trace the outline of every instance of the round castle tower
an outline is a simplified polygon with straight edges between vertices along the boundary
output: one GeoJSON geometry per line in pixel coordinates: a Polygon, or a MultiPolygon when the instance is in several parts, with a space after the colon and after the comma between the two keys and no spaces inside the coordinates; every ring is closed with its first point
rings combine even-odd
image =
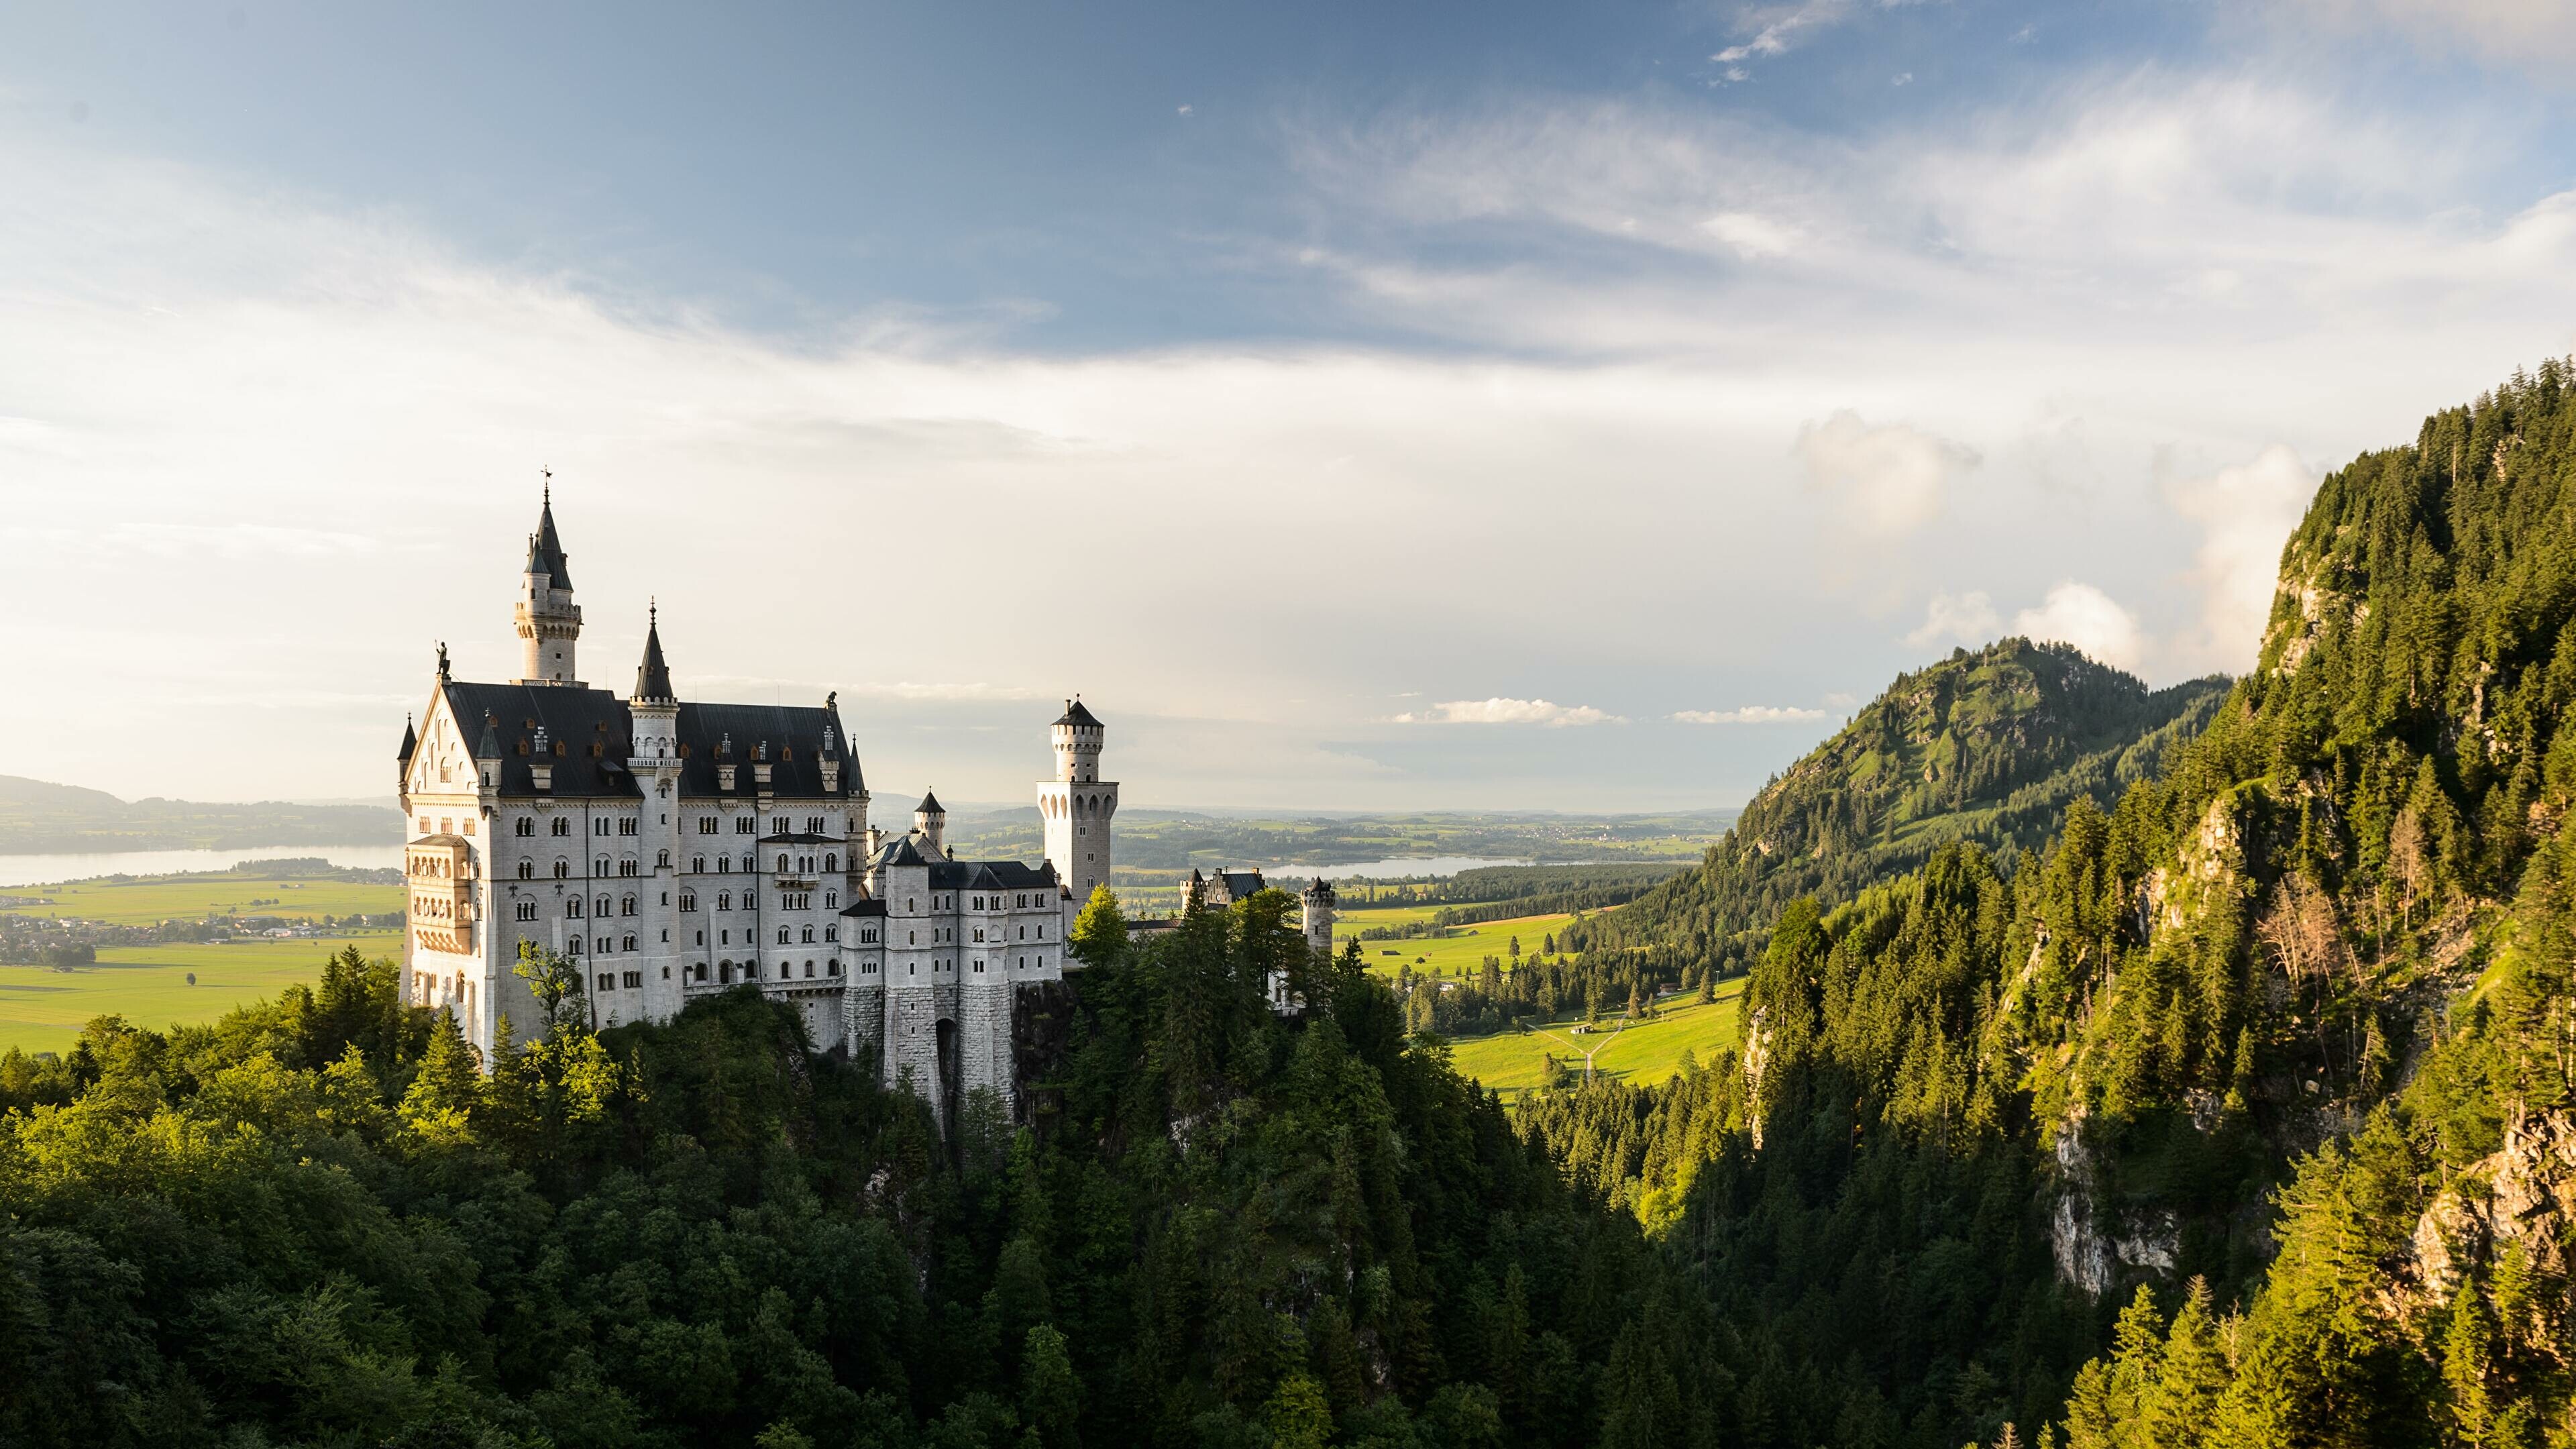
{"type": "Polygon", "coordinates": [[[1056,769],[1055,779],[1039,782],[1037,796],[1042,816],[1046,855],[1077,912],[1095,888],[1112,879],[1111,821],[1117,807],[1119,784],[1099,779],[1099,765],[1106,729],[1077,697],[1066,701],[1065,713],[1052,724],[1051,733],[1056,769]]]}
{"type": "Polygon", "coordinates": [[[1300,895],[1302,929],[1309,949],[1321,955],[1330,956],[1332,949],[1332,930],[1336,917],[1336,893],[1329,881],[1319,876],[1310,883],[1300,895]]]}

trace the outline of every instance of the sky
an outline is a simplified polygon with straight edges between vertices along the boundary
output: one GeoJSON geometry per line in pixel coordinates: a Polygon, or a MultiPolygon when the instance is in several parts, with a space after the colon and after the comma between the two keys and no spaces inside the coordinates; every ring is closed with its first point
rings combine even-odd
{"type": "Polygon", "coordinates": [[[2576,8],[2527,0],[1798,0],[1775,4],[672,6],[0,4],[0,770],[136,797],[381,799],[444,640],[463,678],[516,674],[510,612],[546,468],[585,620],[583,677],[625,691],[652,602],[684,697],[816,703],[836,690],[876,791],[1016,802],[1048,765],[1045,725],[1075,691],[1109,724],[1107,767],[1132,807],[1639,811],[1740,803],[1902,671],[2010,632],[2067,640],[2156,684],[2251,666],[2282,542],[2321,476],[2576,341],[2576,8]]]}

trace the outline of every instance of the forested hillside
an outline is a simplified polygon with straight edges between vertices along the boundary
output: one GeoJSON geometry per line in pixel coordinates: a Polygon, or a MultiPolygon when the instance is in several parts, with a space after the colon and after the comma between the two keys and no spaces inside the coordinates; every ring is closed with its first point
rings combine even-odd
{"type": "Polygon", "coordinates": [[[1284,893],[1268,892],[1134,947],[1105,894],[1083,918],[1077,948],[1088,963],[1055,1073],[1036,1089],[1036,1130],[1013,1132],[988,1099],[969,1101],[952,1150],[917,1099],[806,1047],[793,1011],[746,990],[692,1005],[671,1025],[588,1032],[576,972],[539,953],[523,964],[548,1008],[483,1076],[448,1016],[401,1006],[392,965],[338,958],[317,990],[167,1035],[100,1021],[62,1064],[0,1058],[0,1443],[15,1445],[285,1445],[1236,1446],[1718,1443],[1759,1406],[1760,1365],[1730,1366],[1731,1339],[1631,1220],[1572,1192],[1431,1042],[1407,1043],[1394,999],[1350,957],[1329,967],[1307,956],[1284,893]],[[1316,1009],[1292,1022],[1267,1009],[1267,973],[1286,967],[1316,1009]]]}
{"type": "Polygon", "coordinates": [[[2052,843],[2007,875],[1977,847],[1960,845],[1826,913],[1803,901],[1782,914],[1749,983],[1742,1052],[1660,1090],[1556,1094],[1526,1116],[1574,1175],[1628,1205],[1706,1285],[1722,1319],[1810,1374],[1779,1441],[1940,1445],[2053,1435],[2079,1446],[2569,1443],[2576,1336],[2566,1254],[2576,1238],[2576,861],[2562,829],[2576,781],[2576,404],[2562,363],[2424,422],[2414,445],[2364,456],[2327,478],[2284,554],[2281,593],[2258,663],[2190,743],[2105,812],[2079,797],[2052,843]],[[2088,1337],[2107,1352],[2069,1375],[2088,1337]]]}
{"type": "Polygon", "coordinates": [[[1782,908],[1805,895],[1830,905],[1921,864],[1945,843],[1965,840],[2004,857],[2044,843],[2070,801],[2085,797],[2107,809],[2126,787],[2155,771],[2171,747],[2199,732],[2227,688],[2224,679],[2201,680],[2156,690],[2067,646],[2010,638],[1900,677],[1835,735],[1765,786],[1695,871],[1669,882],[1620,913],[1588,922],[1567,935],[1568,949],[1597,952],[1630,948],[1731,974],[1750,965],[1782,908]]]}
{"type": "Polygon", "coordinates": [[[105,852],[172,849],[234,849],[303,844],[394,844],[402,838],[403,818],[391,804],[206,803],[153,798],[129,802],[101,791],[0,775],[0,854],[105,852]]]}

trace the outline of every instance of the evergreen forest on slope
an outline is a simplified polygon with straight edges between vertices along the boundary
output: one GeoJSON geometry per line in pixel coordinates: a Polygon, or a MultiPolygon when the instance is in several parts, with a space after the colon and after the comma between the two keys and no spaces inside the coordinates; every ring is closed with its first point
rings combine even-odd
{"type": "Polygon", "coordinates": [[[1694,871],[1665,884],[1626,910],[1589,921],[1569,936],[1569,948],[1591,951],[1625,948],[1736,974],[1758,956],[1772,923],[1790,902],[1806,895],[1828,904],[1848,900],[1864,886],[1922,865],[1944,844],[1965,840],[2005,858],[2045,842],[2068,804],[2080,795],[2107,809],[2121,791],[2156,770],[2168,749],[2200,732],[2227,688],[2224,678],[2197,680],[2157,690],[2068,646],[2015,637],[1948,658],[1900,677],[1833,736],[1766,785],[1694,871]]]}
{"type": "MultiPolygon", "coordinates": [[[[2028,643],[1949,660],[1941,710],[1858,718],[1813,784],[1793,771],[1735,837],[1872,852],[1926,821],[1920,852],[1768,885],[1757,873],[1706,925],[1593,941],[1558,969],[1639,982],[1750,961],[1739,1044],[1649,1090],[1609,1082],[1535,1092],[1508,1118],[1357,958],[1310,959],[1277,891],[1132,942],[1105,894],[1088,911],[1024,1128],[977,1101],[944,1143],[923,1104],[807,1047],[788,1013],[738,991],[660,1025],[588,1034],[571,1008],[527,1024],[485,1076],[442,1016],[401,1007],[391,967],[343,958],[317,991],[164,1035],[102,1020],[62,1063],[0,1060],[0,1437],[30,1444],[1486,1445],[1727,1446],[2533,1446],[2575,1442],[2576,848],[2576,728],[2576,376],[2553,360],[2328,475],[2291,540],[2261,654],[2232,686],[2160,696],[2028,643]],[[1269,972],[1287,971],[1311,1009],[1289,1020],[1265,1008],[1269,972]],[[2065,778],[2043,818],[2002,824],[2018,791],[2065,778]],[[2049,706],[2016,731],[2017,669],[2049,706]]],[[[578,983],[542,955],[525,964],[558,1004],[578,983]]]]}

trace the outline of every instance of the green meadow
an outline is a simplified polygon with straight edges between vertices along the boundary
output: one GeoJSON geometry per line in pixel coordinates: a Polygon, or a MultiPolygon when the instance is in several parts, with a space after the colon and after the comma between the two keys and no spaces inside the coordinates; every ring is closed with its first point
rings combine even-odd
{"type": "MultiPolygon", "coordinates": [[[[1568,912],[1515,918],[1452,928],[1444,937],[1359,941],[1370,969],[1391,975],[1410,963],[1417,974],[1437,973],[1453,978],[1475,974],[1488,954],[1510,964],[1509,942],[1517,935],[1524,956],[1538,955],[1548,935],[1561,929],[1572,917],[1568,912]]],[[[1344,914],[1336,920],[1336,950],[1343,941],[1357,940],[1360,930],[1375,926],[1395,926],[1431,920],[1437,905],[1375,909],[1344,914]]]]}
{"type": "Polygon", "coordinates": [[[273,997],[284,987],[316,981],[326,958],[351,943],[366,955],[399,955],[402,936],[397,930],[318,938],[177,944],[101,948],[97,964],[66,969],[40,966],[0,965],[0,1052],[13,1046],[30,1052],[67,1050],[91,1018],[119,1014],[135,1025],[157,1029],[209,1022],[235,1007],[273,997]]]}
{"type": "Polygon", "coordinates": [[[0,888],[0,897],[45,898],[47,905],[5,907],[10,913],[38,917],[73,917],[116,924],[147,925],[166,920],[200,920],[209,915],[270,915],[301,920],[402,911],[404,894],[400,885],[378,885],[328,878],[272,878],[228,872],[203,872],[178,875],[99,880],[53,885],[0,888]]]}
{"type": "Polygon", "coordinates": [[[1608,1019],[1587,1033],[1576,1034],[1579,1014],[1544,1026],[1451,1042],[1453,1062],[1461,1073],[1510,1098],[1546,1082],[1545,1057],[1552,1052],[1568,1070],[1580,1074],[1588,1052],[1595,1075],[1616,1078],[1638,1087],[1659,1083],[1676,1074],[1686,1050],[1705,1066],[1736,1046],[1743,978],[1720,983],[1716,1000],[1705,1004],[1677,997],[1650,1020],[1625,1023],[1608,1019]]]}

